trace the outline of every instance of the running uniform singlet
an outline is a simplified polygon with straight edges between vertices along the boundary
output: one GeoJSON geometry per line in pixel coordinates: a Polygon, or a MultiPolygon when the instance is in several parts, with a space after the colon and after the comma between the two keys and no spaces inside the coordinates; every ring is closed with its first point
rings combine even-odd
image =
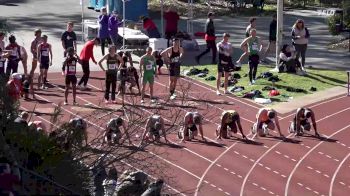
{"type": "Polygon", "coordinates": [[[179,48],[177,52],[174,52],[174,47],[172,47],[172,52],[170,56],[170,64],[176,64],[180,62],[180,50],[179,48]]]}
{"type": "Polygon", "coordinates": [[[155,135],[159,135],[159,131],[157,131],[154,127],[157,122],[160,123],[160,116],[158,115],[153,115],[150,120],[151,120],[150,127],[150,132],[155,135]]]}
{"type": "Polygon", "coordinates": [[[197,112],[188,112],[186,115],[187,120],[188,118],[187,125],[190,126],[195,125],[194,118],[195,115],[199,116],[201,115],[197,112]]]}
{"type": "Polygon", "coordinates": [[[19,61],[20,59],[20,49],[18,45],[16,44],[11,44],[7,46],[6,49],[7,50],[11,50],[10,54],[9,58],[8,56],[9,61],[19,61]]]}
{"type": "Polygon", "coordinates": [[[230,52],[232,48],[232,47],[231,43],[228,42],[226,43],[222,41],[218,43],[217,46],[219,52],[219,56],[220,64],[227,64],[229,63],[229,59],[231,59],[231,55],[230,52]]]}
{"type": "Polygon", "coordinates": [[[225,111],[222,113],[222,117],[223,119],[224,115],[230,115],[226,118],[226,122],[224,123],[228,124],[232,123],[233,117],[239,114],[234,110],[227,110],[229,111],[225,111]]]}
{"type": "Polygon", "coordinates": [[[251,38],[248,43],[248,49],[250,53],[250,55],[258,55],[259,51],[259,44],[258,39],[256,36],[255,38],[251,38]]]}
{"type": "Polygon", "coordinates": [[[144,56],[143,61],[143,65],[144,75],[151,75],[153,76],[155,72],[156,67],[155,63],[154,59],[155,60],[153,56],[144,56]]]}
{"type": "Polygon", "coordinates": [[[106,71],[107,69],[106,73],[109,74],[117,74],[118,69],[117,62],[118,64],[118,59],[116,53],[115,56],[108,55],[107,60],[107,67],[106,71]]]}
{"type": "Polygon", "coordinates": [[[40,52],[40,59],[41,63],[49,63],[50,59],[49,58],[49,51],[50,45],[46,43],[46,45],[44,42],[42,45],[41,43],[40,52]]]}
{"type": "Polygon", "coordinates": [[[66,61],[66,65],[67,67],[66,71],[66,75],[71,75],[75,76],[76,74],[76,69],[77,59],[74,57],[68,57],[66,61]]]}

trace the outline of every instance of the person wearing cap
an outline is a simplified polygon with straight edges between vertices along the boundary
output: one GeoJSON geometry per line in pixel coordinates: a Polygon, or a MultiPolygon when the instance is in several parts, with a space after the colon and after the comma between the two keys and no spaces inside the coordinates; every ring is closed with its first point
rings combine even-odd
{"type": "Polygon", "coordinates": [[[160,142],[160,134],[161,130],[166,143],[168,143],[168,141],[166,137],[166,134],[164,124],[164,119],[159,115],[155,114],[151,116],[150,116],[147,121],[146,123],[145,130],[142,136],[142,139],[139,145],[140,146],[142,146],[145,140],[147,141],[151,141],[160,142]]]}
{"type": "Polygon", "coordinates": [[[249,56],[249,74],[250,85],[256,84],[255,83],[257,70],[258,68],[260,57],[261,56],[259,56],[263,48],[259,37],[256,36],[256,29],[251,29],[250,32],[250,36],[243,40],[243,41],[240,45],[241,49],[245,50],[244,49],[244,48],[247,44],[248,48],[249,56]]]}
{"type": "Polygon", "coordinates": [[[100,39],[96,37],[95,38],[86,42],[80,54],[80,58],[82,62],[81,66],[82,64],[83,75],[78,84],[80,88],[81,89],[85,90],[87,87],[87,83],[89,79],[90,73],[89,60],[91,59],[95,65],[96,63],[97,65],[96,59],[95,61],[93,50],[94,46],[96,46],[100,43],[100,39]]]}
{"type": "Polygon", "coordinates": [[[253,134],[258,134],[258,136],[264,137],[267,135],[269,135],[269,130],[274,130],[276,126],[279,133],[282,138],[284,137],[282,133],[281,132],[279,122],[276,111],[270,108],[261,108],[258,112],[256,116],[256,121],[253,126],[252,130],[253,134]]]}
{"type": "Polygon", "coordinates": [[[61,37],[62,46],[64,50],[64,56],[65,58],[68,52],[68,48],[73,48],[75,54],[77,50],[77,46],[76,41],[77,39],[76,34],[73,30],[74,24],[73,22],[68,22],[67,24],[67,28],[65,32],[64,31],[61,37]]]}
{"type": "Polygon", "coordinates": [[[53,60],[52,51],[52,46],[47,41],[48,38],[47,35],[43,35],[42,39],[42,43],[39,44],[37,48],[37,54],[38,54],[37,58],[40,64],[40,74],[38,78],[38,88],[46,89],[47,77],[47,73],[50,65],[51,67],[52,65],[52,58],[53,60]]]}
{"type": "Polygon", "coordinates": [[[177,81],[180,76],[181,64],[181,60],[184,53],[183,49],[180,45],[180,40],[176,37],[173,41],[173,46],[170,47],[164,50],[161,54],[161,55],[165,60],[165,62],[169,64],[169,82],[170,98],[175,100],[176,96],[175,91],[177,83],[177,81]]]}
{"type": "Polygon", "coordinates": [[[109,145],[114,144],[120,144],[120,139],[121,141],[122,135],[121,129],[122,127],[128,140],[130,145],[132,145],[129,134],[127,130],[127,127],[125,121],[120,117],[116,117],[118,118],[111,118],[107,124],[105,132],[103,137],[104,139],[103,141],[108,143],[109,145]]]}
{"type": "MultiPolygon", "coordinates": [[[[13,73],[17,73],[18,69],[18,64],[22,59],[21,46],[18,45],[16,41],[16,37],[13,35],[12,34],[9,38],[9,45],[6,46],[5,50],[9,51],[10,53],[9,58],[8,56],[8,61],[6,69],[6,75],[9,76],[13,73]]],[[[25,62],[23,61],[22,61],[24,69],[25,74],[27,74],[27,67],[25,62]]]]}
{"type": "Polygon", "coordinates": [[[208,18],[205,25],[205,40],[207,45],[207,49],[195,58],[198,65],[200,62],[200,58],[212,50],[212,64],[216,64],[216,62],[217,50],[215,40],[216,40],[214,23],[213,21],[214,15],[211,11],[209,14],[208,12],[208,18]]]}
{"type": "Polygon", "coordinates": [[[73,132],[72,134],[79,138],[78,139],[78,140],[81,144],[81,146],[84,139],[85,141],[85,146],[89,145],[88,144],[87,126],[87,124],[84,119],[83,119],[79,117],[74,117],[76,118],[70,119],[69,123],[69,127],[70,125],[72,129],[71,131],[73,132]],[[83,138],[80,137],[83,136],[83,138]]]}
{"type": "Polygon", "coordinates": [[[223,111],[221,118],[221,123],[216,130],[216,135],[218,140],[219,139],[223,138],[227,139],[229,134],[228,133],[228,127],[232,133],[237,133],[238,129],[239,129],[243,139],[247,139],[243,132],[242,126],[241,125],[239,113],[234,110],[223,111]]]}
{"type": "Polygon", "coordinates": [[[197,112],[187,112],[184,117],[183,124],[183,126],[178,133],[178,138],[181,139],[181,142],[184,142],[184,140],[191,141],[189,140],[194,139],[195,136],[198,135],[198,130],[199,128],[199,132],[203,141],[206,141],[203,134],[202,119],[203,119],[202,115],[197,112]],[[197,127],[198,125],[198,129],[197,127]]]}
{"type": "Polygon", "coordinates": [[[38,55],[37,50],[39,45],[42,41],[41,32],[42,34],[41,29],[36,29],[34,32],[35,39],[31,42],[31,52],[33,56],[32,61],[32,68],[30,72],[30,76],[33,78],[35,70],[36,70],[38,59],[38,55]]]}
{"type": "Polygon", "coordinates": [[[309,108],[298,108],[292,122],[291,123],[289,130],[292,133],[296,133],[296,135],[301,136],[306,131],[310,131],[311,129],[311,123],[310,125],[309,119],[311,119],[312,125],[314,129],[316,138],[317,137],[321,137],[320,136],[317,130],[317,126],[314,112],[309,108]]]}
{"type": "Polygon", "coordinates": [[[118,27],[121,27],[123,23],[123,21],[119,21],[118,16],[118,15],[117,11],[113,11],[111,16],[109,17],[108,24],[108,30],[110,38],[113,44],[117,46],[118,45],[120,44],[120,37],[118,33],[118,27]]]}
{"type": "Polygon", "coordinates": [[[230,36],[228,33],[224,33],[223,38],[223,40],[217,44],[217,46],[219,53],[219,61],[217,67],[218,71],[217,78],[217,95],[221,95],[219,88],[220,88],[221,82],[222,73],[224,73],[224,93],[229,95],[229,91],[227,90],[228,84],[228,79],[230,72],[234,70],[234,66],[232,61],[232,57],[231,55],[233,50],[232,45],[229,41],[230,36]]]}
{"type": "Polygon", "coordinates": [[[98,34],[99,39],[100,37],[101,43],[101,47],[102,55],[105,55],[105,48],[106,46],[109,42],[109,37],[108,26],[109,16],[107,13],[107,8],[102,6],[101,11],[102,14],[98,16],[99,29],[98,34]]]}
{"type": "Polygon", "coordinates": [[[12,101],[16,102],[20,98],[21,94],[23,88],[21,83],[22,79],[22,74],[16,73],[15,73],[11,75],[10,79],[7,83],[6,85],[8,92],[9,96],[11,97],[12,101]]]}
{"type": "Polygon", "coordinates": [[[151,47],[147,47],[146,52],[146,54],[141,57],[140,62],[140,72],[142,79],[143,83],[142,81],[141,99],[141,103],[144,103],[145,88],[146,88],[147,83],[149,83],[150,95],[151,103],[155,103],[155,100],[153,96],[153,86],[155,77],[157,78],[156,66],[156,62],[155,58],[152,54],[152,49],[151,47]]]}

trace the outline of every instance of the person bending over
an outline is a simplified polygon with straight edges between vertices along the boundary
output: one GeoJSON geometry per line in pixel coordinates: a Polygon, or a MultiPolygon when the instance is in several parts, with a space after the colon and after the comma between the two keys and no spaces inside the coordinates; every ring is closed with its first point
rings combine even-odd
{"type": "Polygon", "coordinates": [[[228,127],[233,133],[237,133],[238,130],[238,128],[242,135],[242,138],[247,139],[243,132],[242,127],[240,122],[240,118],[239,113],[233,110],[227,110],[229,111],[224,111],[222,114],[221,121],[221,125],[219,125],[216,131],[217,140],[218,139],[224,138],[227,139],[229,134],[228,133],[228,127]]]}
{"type": "Polygon", "coordinates": [[[159,115],[155,115],[157,114],[150,116],[146,123],[145,130],[143,134],[142,139],[139,146],[142,146],[145,140],[146,141],[148,142],[153,141],[161,143],[160,142],[160,133],[161,131],[166,142],[167,143],[168,143],[168,139],[167,141],[164,125],[164,119],[159,115]]]}
{"type": "Polygon", "coordinates": [[[197,112],[187,112],[184,118],[183,127],[178,134],[179,140],[180,138],[182,143],[185,140],[189,141],[195,137],[198,133],[198,129],[200,129],[199,130],[202,140],[206,141],[205,140],[204,135],[203,135],[202,120],[203,117],[197,112]],[[198,126],[198,128],[197,129],[197,124],[198,126]]]}
{"type": "Polygon", "coordinates": [[[296,133],[296,135],[301,136],[306,131],[310,131],[311,129],[311,123],[310,125],[309,119],[311,119],[312,125],[314,129],[316,138],[317,137],[321,137],[320,136],[317,130],[317,126],[314,113],[311,109],[307,108],[298,108],[295,115],[290,127],[289,130],[292,133],[296,133]]]}
{"type": "Polygon", "coordinates": [[[120,144],[120,139],[121,141],[122,135],[121,129],[122,127],[128,140],[130,145],[132,145],[132,143],[129,136],[125,122],[121,117],[117,117],[117,118],[111,118],[107,124],[106,130],[104,134],[104,144],[106,141],[109,145],[114,144],[120,144]]]}
{"type": "Polygon", "coordinates": [[[281,132],[279,123],[276,111],[272,109],[268,108],[261,108],[258,112],[256,116],[256,122],[253,126],[253,134],[257,134],[262,137],[264,137],[267,135],[269,135],[269,130],[274,130],[276,126],[281,137],[284,137],[282,133],[281,132]]]}

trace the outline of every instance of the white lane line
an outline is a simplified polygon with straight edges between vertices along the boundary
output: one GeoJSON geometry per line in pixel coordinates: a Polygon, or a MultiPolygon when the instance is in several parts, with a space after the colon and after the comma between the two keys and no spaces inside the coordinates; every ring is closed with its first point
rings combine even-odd
{"type": "Polygon", "coordinates": [[[335,179],[337,175],[340,170],[340,169],[345,162],[350,156],[350,153],[348,153],[344,158],[340,164],[338,166],[336,170],[333,175],[330,185],[329,194],[329,196],[332,196],[333,192],[333,188],[335,179]]]}
{"type": "MultiPolygon", "coordinates": [[[[307,156],[313,152],[313,150],[314,150],[323,143],[325,142],[323,141],[320,142],[307,152],[298,162],[293,169],[288,177],[288,178],[285,188],[285,194],[283,195],[288,196],[289,187],[291,180],[291,179],[295,172],[302,162],[307,156]]],[[[340,129],[331,135],[326,138],[328,139],[341,132],[345,130],[350,127],[350,125],[348,125],[346,126],[341,129],[340,129]]]]}

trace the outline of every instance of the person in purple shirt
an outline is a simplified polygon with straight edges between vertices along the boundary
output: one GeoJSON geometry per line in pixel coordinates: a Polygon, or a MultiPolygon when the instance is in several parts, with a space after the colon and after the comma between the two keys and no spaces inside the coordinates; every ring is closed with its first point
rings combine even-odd
{"type": "Polygon", "coordinates": [[[102,14],[98,16],[99,28],[98,37],[100,38],[101,42],[101,47],[102,55],[106,54],[105,53],[105,48],[106,42],[108,42],[109,35],[108,30],[108,25],[109,15],[107,14],[107,10],[104,6],[101,10],[102,14]]]}
{"type": "Polygon", "coordinates": [[[118,27],[122,26],[123,22],[118,20],[118,15],[116,11],[113,11],[113,15],[111,16],[110,17],[108,21],[108,29],[110,38],[113,43],[113,44],[117,46],[120,41],[120,37],[118,33],[118,27]]]}

